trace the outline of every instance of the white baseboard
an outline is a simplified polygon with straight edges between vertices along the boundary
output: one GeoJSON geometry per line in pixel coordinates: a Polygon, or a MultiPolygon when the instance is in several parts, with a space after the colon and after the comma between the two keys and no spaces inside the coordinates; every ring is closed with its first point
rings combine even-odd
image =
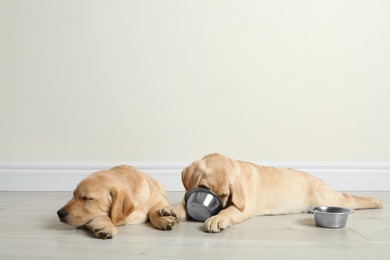
{"type": "MultiPolygon", "coordinates": [[[[0,163],[0,191],[72,191],[83,178],[95,171],[111,168],[118,164],[107,163],[16,163],[0,163]]],[[[282,163],[266,164],[262,163],[262,165],[271,165],[277,167],[282,167],[298,169],[308,172],[320,178],[326,182],[335,190],[352,191],[390,191],[390,164],[310,164],[282,163]]],[[[189,163],[129,163],[129,164],[154,178],[158,181],[163,184],[167,191],[184,191],[181,181],[181,170],[189,163]]]]}

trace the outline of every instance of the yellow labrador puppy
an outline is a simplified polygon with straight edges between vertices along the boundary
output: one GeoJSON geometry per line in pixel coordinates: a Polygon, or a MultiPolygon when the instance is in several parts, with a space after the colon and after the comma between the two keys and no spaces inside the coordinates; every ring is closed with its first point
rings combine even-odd
{"type": "Polygon", "coordinates": [[[132,167],[123,165],[108,170],[100,171],[92,174],[80,182],[74,191],[72,199],[56,213],[61,222],[78,227],[84,227],[92,231],[96,237],[104,239],[111,238],[117,234],[117,230],[116,226],[133,224],[144,223],[150,220],[153,226],[158,229],[171,230],[176,224],[176,216],[164,211],[158,209],[169,206],[166,196],[166,191],[157,181],[132,167]]]}
{"type": "MultiPolygon", "coordinates": [[[[321,180],[307,173],[296,170],[260,166],[253,163],[234,160],[219,154],[210,154],[186,167],[182,172],[182,181],[186,191],[196,187],[208,188],[220,197],[224,207],[218,214],[207,219],[204,224],[204,231],[209,232],[219,232],[232,225],[257,215],[271,215],[307,212],[310,207],[321,205],[346,207],[356,209],[367,209],[382,208],[382,202],[375,198],[359,197],[344,193],[340,193],[333,190],[321,180]]],[[[181,204],[173,212],[183,220],[187,218],[184,199],[181,204]]],[[[162,210],[171,214],[172,209],[167,208],[162,210]]]]}

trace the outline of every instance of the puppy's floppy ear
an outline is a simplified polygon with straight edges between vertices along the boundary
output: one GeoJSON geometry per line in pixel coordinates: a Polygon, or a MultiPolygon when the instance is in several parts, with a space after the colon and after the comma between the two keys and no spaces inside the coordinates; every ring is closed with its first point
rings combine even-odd
{"type": "Polygon", "coordinates": [[[129,195],[125,192],[121,192],[116,188],[111,188],[110,190],[110,194],[112,198],[111,213],[111,220],[114,225],[128,216],[134,211],[135,207],[135,206],[129,195]]]}
{"type": "Polygon", "coordinates": [[[230,192],[231,200],[232,204],[236,207],[242,212],[245,210],[245,196],[243,188],[238,178],[235,178],[235,181],[231,184],[230,185],[230,192]]]}
{"type": "Polygon", "coordinates": [[[196,168],[192,165],[190,165],[183,169],[182,174],[181,172],[182,182],[186,190],[187,191],[193,188],[197,187],[198,184],[200,180],[200,174],[196,172],[196,168]]]}

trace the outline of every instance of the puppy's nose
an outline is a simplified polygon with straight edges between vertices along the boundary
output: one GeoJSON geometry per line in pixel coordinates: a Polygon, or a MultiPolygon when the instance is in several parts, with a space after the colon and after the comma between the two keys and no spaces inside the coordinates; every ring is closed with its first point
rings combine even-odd
{"type": "Polygon", "coordinates": [[[68,212],[66,210],[62,209],[61,209],[57,211],[57,214],[60,219],[64,219],[68,214],[68,212]]]}

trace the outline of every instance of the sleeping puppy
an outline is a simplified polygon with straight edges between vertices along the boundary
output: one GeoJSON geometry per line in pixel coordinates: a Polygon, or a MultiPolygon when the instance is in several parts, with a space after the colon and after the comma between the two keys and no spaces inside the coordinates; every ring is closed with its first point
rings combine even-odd
{"type": "Polygon", "coordinates": [[[149,220],[156,229],[171,230],[177,223],[175,214],[165,211],[159,211],[158,209],[169,206],[166,196],[166,191],[157,181],[132,167],[123,165],[108,170],[100,171],[92,174],[80,182],[74,191],[72,199],[56,213],[61,222],[78,227],[84,227],[92,231],[96,237],[104,239],[111,238],[117,234],[117,230],[116,226],[143,223],[149,220]]]}
{"type": "MultiPolygon", "coordinates": [[[[374,198],[359,197],[334,191],[323,181],[307,173],[296,170],[260,166],[253,163],[234,160],[219,154],[210,154],[186,167],[182,172],[182,181],[186,191],[196,187],[201,187],[209,189],[219,196],[224,207],[218,214],[207,219],[204,224],[204,231],[209,232],[219,232],[232,225],[257,215],[273,215],[308,212],[310,207],[321,205],[346,207],[354,209],[367,209],[382,208],[382,202],[374,198]]],[[[187,218],[184,198],[182,202],[174,211],[179,216],[183,220],[187,218]]],[[[168,207],[165,212],[173,212],[168,207]]]]}

